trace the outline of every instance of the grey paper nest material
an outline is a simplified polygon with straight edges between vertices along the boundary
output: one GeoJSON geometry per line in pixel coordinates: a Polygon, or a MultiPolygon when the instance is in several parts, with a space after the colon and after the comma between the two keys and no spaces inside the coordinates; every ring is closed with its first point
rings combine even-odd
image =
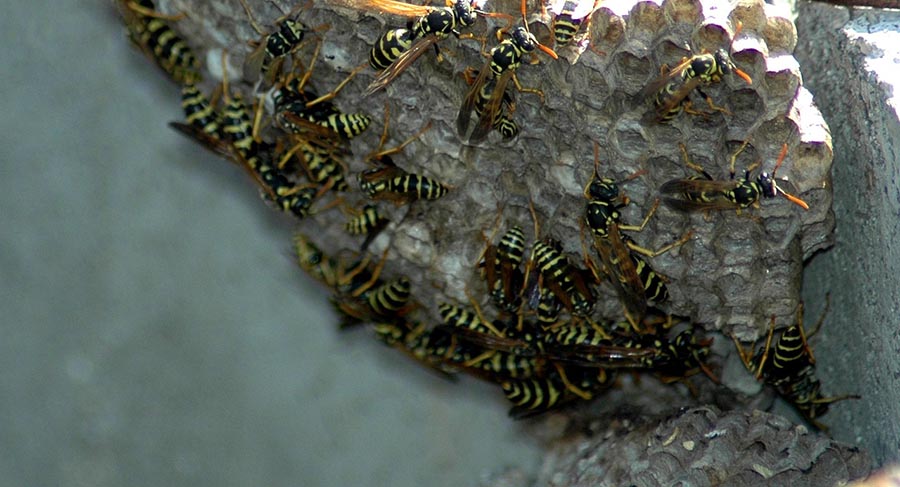
{"type": "Polygon", "coordinates": [[[822,435],[812,434],[803,427],[793,425],[779,416],[757,411],[752,413],[736,412],[724,413],[705,407],[685,410],[660,422],[645,422],[615,421],[593,438],[571,440],[556,446],[547,458],[535,485],[560,487],[649,486],[679,485],[696,487],[718,485],[737,486],[830,486],[865,476],[869,470],[869,457],[856,449],[833,441],[822,435]]]}
{"type": "MultiPolygon", "coordinates": [[[[504,208],[501,229],[517,224],[530,229],[529,199],[536,205],[544,235],[559,238],[569,256],[579,262],[582,249],[580,221],[586,204],[581,193],[593,170],[592,141],[600,143],[603,175],[620,178],[644,168],[648,173],[624,187],[634,203],[624,211],[624,222],[637,224],[656,198],[657,189],[664,181],[689,175],[682,161],[677,143],[685,142],[693,159],[717,178],[728,178],[728,159],[745,138],[752,143],[738,160],[738,171],[757,160],[770,173],[783,143],[790,149],[778,176],[786,176],[811,208],[806,212],[780,198],[763,201],[758,220],[721,211],[705,222],[702,214],[682,214],[663,206],[635,241],[652,249],[673,241],[692,229],[695,236],[684,246],[651,260],[655,270],[668,277],[671,300],[663,307],[710,329],[721,329],[747,340],[760,336],[771,314],[782,324],[791,322],[798,300],[802,260],[832,243],[833,220],[830,169],[832,154],[829,131],[802,84],[798,65],[792,54],[797,39],[793,24],[759,0],[742,3],[731,10],[684,0],[662,2],[607,2],[593,14],[589,35],[603,55],[573,47],[559,48],[562,60],[524,66],[518,71],[523,85],[539,88],[547,95],[543,106],[536,95],[519,94],[515,117],[523,131],[512,143],[503,143],[493,133],[487,142],[474,147],[463,144],[456,134],[454,121],[467,87],[460,74],[466,66],[482,67],[478,41],[449,39],[440,43],[449,61],[439,64],[427,53],[380,94],[364,99],[359,95],[375,74],[367,68],[342,92],[336,103],[343,112],[366,111],[377,121],[387,101],[392,107],[391,130],[393,144],[409,136],[430,119],[435,126],[394,160],[406,170],[436,178],[454,187],[444,199],[396,208],[382,205],[394,222],[371,248],[375,253],[390,245],[385,277],[409,276],[415,298],[424,305],[413,318],[438,323],[436,304],[445,301],[465,303],[464,288],[474,291],[493,315],[474,265],[500,209],[504,208]],[[734,115],[680,116],[669,126],[641,124],[647,106],[633,103],[634,96],[658,74],[661,63],[673,65],[692,52],[729,46],[738,20],[744,25],[733,47],[735,60],[754,80],[752,85],[730,76],[707,92],[734,115]]],[[[352,68],[365,62],[371,45],[384,30],[406,24],[405,18],[317,1],[314,8],[301,12],[300,19],[308,25],[330,24],[312,84],[321,93],[338,84],[352,68]]],[[[246,41],[259,38],[238,1],[173,0],[159,3],[162,11],[184,11],[190,16],[175,26],[209,60],[218,59],[219,48],[228,49],[236,67],[251,50],[246,41]]],[[[357,249],[360,241],[343,232],[344,216],[332,209],[302,223],[301,229],[325,249],[357,249]]],[[[351,174],[367,169],[362,157],[375,149],[380,128],[377,123],[354,142],[351,174]]],[[[622,309],[613,291],[603,284],[595,318],[620,318],[622,309]]],[[[268,27],[281,13],[269,2],[249,1],[260,24],[268,27]]],[[[489,10],[517,14],[519,2],[490,2],[489,10]]],[[[344,199],[359,208],[365,201],[350,177],[352,191],[344,199]]],[[[540,38],[549,31],[534,16],[531,28],[540,38]]],[[[472,31],[483,36],[489,27],[480,19],[472,31]]],[[[286,11],[295,5],[280,0],[286,11]]]]}

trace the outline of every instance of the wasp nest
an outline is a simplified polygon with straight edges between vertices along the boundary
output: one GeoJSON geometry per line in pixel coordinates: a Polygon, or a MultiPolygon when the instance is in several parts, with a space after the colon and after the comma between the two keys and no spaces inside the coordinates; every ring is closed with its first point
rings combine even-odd
{"type": "MultiPolygon", "coordinates": [[[[643,247],[658,248],[693,231],[689,242],[649,261],[655,270],[667,279],[671,298],[662,307],[709,329],[721,330],[747,340],[758,337],[773,314],[781,324],[792,322],[797,305],[803,260],[832,242],[831,148],[829,131],[802,84],[798,65],[792,54],[797,38],[793,22],[774,13],[760,0],[739,3],[732,8],[689,0],[672,0],[661,3],[607,1],[587,19],[575,43],[560,48],[557,62],[539,53],[536,64],[524,64],[518,71],[522,86],[543,90],[544,99],[529,93],[517,94],[514,118],[522,129],[518,137],[506,143],[493,133],[485,142],[470,146],[459,139],[454,122],[468,87],[460,73],[468,66],[483,67],[479,40],[451,38],[440,43],[444,62],[427,53],[379,94],[363,98],[362,93],[375,74],[367,67],[335,99],[342,112],[366,112],[376,120],[390,106],[389,146],[409,137],[430,120],[432,128],[393,158],[399,167],[443,181],[453,189],[439,201],[421,201],[405,206],[381,205],[392,223],[370,248],[376,254],[388,246],[385,278],[409,277],[422,322],[438,322],[437,302],[466,303],[467,288],[494,315],[474,266],[485,245],[484,235],[516,225],[531,229],[530,201],[536,207],[541,235],[559,239],[571,261],[582,262],[583,249],[593,255],[582,223],[585,205],[583,190],[594,170],[593,143],[599,144],[601,175],[621,180],[641,170],[643,175],[622,185],[632,203],[623,212],[623,222],[637,225],[656,200],[662,183],[695,174],[684,163],[678,144],[715,179],[729,179],[729,161],[744,140],[750,143],[735,160],[739,177],[752,163],[771,173],[784,143],[789,151],[776,176],[790,179],[789,191],[809,203],[808,212],[782,198],[769,199],[739,216],[733,211],[683,213],[662,205],[643,231],[632,236],[643,247]],[[644,123],[648,102],[636,95],[660,74],[660,65],[674,66],[686,55],[729,47],[737,66],[752,77],[752,85],[732,75],[704,91],[729,112],[700,116],[682,114],[669,124],[644,123]]],[[[317,3],[299,15],[302,23],[321,27],[322,50],[310,83],[321,93],[329,90],[367,60],[370,48],[386,29],[403,26],[407,19],[360,7],[366,2],[317,3]]],[[[173,0],[159,3],[160,10],[185,12],[188,16],[174,25],[192,45],[205,47],[213,78],[223,48],[237,67],[252,50],[246,39],[260,39],[240,2],[173,0]]],[[[344,232],[345,216],[332,209],[301,222],[300,229],[324,248],[357,250],[361,240],[344,232]]],[[[369,167],[363,158],[377,148],[380,128],[375,125],[355,140],[348,168],[355,175],[369,167]]],[[[293,6],[290,2],[247,2],[260,26],[271,29],[274,21],[293,6]]],[[[621,318],[622,307],[612,288],[602,283],[594,318],[621,318]]],[[[549,18],[533,12],[527,20],[538,39],[549,45],[549,18]]],[[[488,10],[518,15],[519,2],[490,2],[488,10]]],[[[350,177],[353,190],[344,196],[345,202],[360,209],[366,202],[350,177]]],[[[496,19],[479,19],[471,32],[488,37],[496,19]]]]}

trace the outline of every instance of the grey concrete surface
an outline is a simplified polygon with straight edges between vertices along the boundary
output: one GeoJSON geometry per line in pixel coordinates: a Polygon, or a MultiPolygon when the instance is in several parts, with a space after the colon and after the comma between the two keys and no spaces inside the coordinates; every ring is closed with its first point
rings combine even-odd
{"type": "Polygon", "coordinates": [[[824,323],[823,333],[812,341],[819,359],[817,366],[825,394],[859,393],[863,399],[834,405],[824,419],[837,439],[869,448],[877,464],[900,460],[900,321],[897,316],[900,299],[896,278],[900,273],[900,248],[896,239],[900,231],[900,129],[897,111],[897,86],[900,81],[900,12],[865,9],[850,10],[814,2],[799,2],[797,55],[804,74],[804,85],[811,90],[832,130],[834,145],[834,208],[837,224],[835,248],[812,259],[804,275],[804,296],[808,304],[807,323],[814,323],[824,305],[825,293],[831,292],[831,311],[824,323]]]}
{"type": "Polygon", "coordinates": [[[365,331],[337,334],[322,290],[295,269],[289,257],[290,221],[266,209],[244,173],[174,135],[164,123],[180,117],[177,89],[127,43],[109,1],[59,2],[6,2],[0,21],[4,103],[0,123],[0,280],[0,486],[229,486],[472,485],[486,471],[509,465],[535,465],[539,457],[536,442],[505,417],[506,405],[494,390],[472,383],[452,384],[423,371],[370,338],[365,331]]]}

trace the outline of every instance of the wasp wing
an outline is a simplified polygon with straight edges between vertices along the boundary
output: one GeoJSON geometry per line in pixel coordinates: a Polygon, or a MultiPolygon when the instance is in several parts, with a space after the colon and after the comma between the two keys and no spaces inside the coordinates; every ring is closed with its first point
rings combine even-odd
{"type": "Polygon", "coordinates": [[[363,96],[369,96],[378,91],[384,88],[394,79],[407,68],[438,40],[436,35],[429,35],[415,41],[409,49],[405,51],[389,66],[380,73],[364,91],[363,96]]]}

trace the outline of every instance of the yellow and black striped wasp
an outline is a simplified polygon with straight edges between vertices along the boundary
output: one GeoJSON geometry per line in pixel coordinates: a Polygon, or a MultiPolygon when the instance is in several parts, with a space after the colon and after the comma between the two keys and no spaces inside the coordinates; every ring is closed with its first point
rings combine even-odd
{"type": "MultiPolygon", "coordinates": [[[[256,22],[249,6],[245,0],[240,0],[252,26],[262,38],[257,41],[251,41],[251,45],[255,46],[252,52],[246,57],[244,65],[244,74],[247,79],[255,79],[261,75],[268,82],[272,82],[276,76],[280,73],[282,64],[286,56],[299,48],[304,40],[306,33],[311,30],[297,19],[297,14],[304,5],[302,4],[288,12],[282,11],[283,16],[275,20],[275,30],[267,31],[256,22]]],[[[281,8],[277,3],[272,2],[276,7],[281,8]]]]}
{"type": "Polygon", "coordinates": [[[417,18],[408,28],[398,28],[389,30],[377,40],[370,53],[369,62],[374,69],[381,71],[375,79],[364,91],[364,96],[368,96],[384,88],[425,52],[433,46],[438,50],[436,43],[452,35],[461,37],[459,29],[472,26],[479,16],[504,16],[500,14],[491,14],[479,10],[480,1],[454,0],[448,7],[420,6],[394,0],[350,0],[353,7],[378,10],[390,14],[417,18]]]}
{"type": "Polygon", "coordinates": [[[172,29],[168,22],[180,20],[184,15],[167,15],[157,12],[152,0],[117,0],[119,10],[124,20],[130,40],[178,84],[195,84],[202,80],[198,60],[190,46],[172,29]]]}
{"type": "MultiPolygon", "coordinates": [[[[539,90],[522,87],[515,74],[525,55],[539,49],[554,59],[559,58],[553,50],[539,43],[533,34],[528,31],[527,26],[516,26],[509,31],[509,38],[502,41],[485,55],[488,59],[484,67],[479,70],[478,76],[471,86],[460,109],[457,119],[457,128],[459,136],[473,143],[484,140],[494,125],[498,115],[502,108],[508,82],[512,80],[518,91],[539,94],[543,100],[543,93],[539,90]],[[468,133],[471,121],[471,116],[479,104],[483,105],[475,127],[470,135],[468,133]],[[494,85],[487,103],[482,100],[486,84],[493,80],[494,85]]],[[[524,23],[526,12],[526,1],[522,0],[521,9],[524,23]]],[[[504,31],[500,30],[498,36],[504,31]]]]}
{"type": "MultiPolygon", "coordinates": [[[[681,63],[670,69],[663,64],[662,69],[663,74],[643,89],[636,97],[640,100],[652,99],[653,107],[641,120],[645,123],[668,123],[683,111],[692,114],[707,115],[709,114],[692,109],[689,95],[696,90],[704,97],[712,110],[728,113],[727,109],[715,105],[712,99],[701,90],[705,87],[720,82],[724,76],[733,73],[749,84],[753,83],[749,75],[737,67],[726,49],[720,49],[713,53],[705,52],[683,59],[681,63]]],[[[732,39],[736,39],[741,29],[741,25],[739,21],[732,39]]]]}
{"type": "Polygon", "coordinates": [[[388,134],[389,109],[386,105],[384,130],[380,141],[378,150],[368,156],[368,160],[373,161],[378,167],[364,171],[358,175],[360,189],[370,198],[377,200],[382,199],[391,201],[398,205],[407,204],[420,199],[433,200],[441,198],[448,192],[449,188],[438,181],[428,177],[407,172],[397,166],[390,155],[400,152],[407,145],[418,138],[432,126],[430,121],[418,132],[394,148],[382,150],[388,134]]]}
{"type": "MultiPolygon", "coordinates": [[[[500,110],[496,112],[491,126],[501,135],[504,140],[510,140],[516,137],[520,130],[519,126],[512,116],[515,109],[515,101],[514,96],[511,90],[507,89],[503,96],[500,110]]],[[[475,105],[475,113],[476,117],[481,117],[488,104],[491,100],[496,83],[495,79],[491,78],[483,86],[475,105]]],[[[464,71],[463,76],[469,86],[473,85],[478,77],[479,71],[470,67],[464,71]]]]}
{"type": "Polygon", "coordinates": [[[346,114],[337,110],[331,101],[361,68],[354,69],[333,91],[319,97],[306,87],[321,44],[319,42],[309,67],[301,78],[292,73],[280,80],[272,94],[276,124],[289,134],[287,138],[290,147],[282,153],[278,166],[282,171],[297,165],[303,168],[311,181],[336,191],[346,191],[348,187],[346,182],[344,157],[349,154],[348,139],[359,134],[369,126],[370,118],[363,113],[346,114]]]}
{"type": "MultiPolygon", "coordinates": [[[[322,44],[321,38],[315,47],[308,67],[304,67],[302,61],[295,59],[295,70],[280,79],[272,93],[275,114],[292,113],[298,117],[332,130],[343,139],[350,139],[359,135],[367,129],[372,119],[364,113],[344,113],[338,110],[331,101],[366,66],[362,65],[355,68],[331,91],[321,96],[317,95],[308,85],[315,67],[322,44]]],[[[292,130],[297,127],[287,127],[292,130]]]]}
{"type": "Polygon", "coordinates": [[[827,297],[826,306],[813,331],[807,335],[803,328],[803,302],[799,304],[795,323],[783,330],[777,340],[772,345],[775,329],[775,316],[772,317],[765,346],[752,355],[732,336],[740,357],[746,368],[754,374],[757,380],[761,379],[795,407],[810,423],[822,430],[828,429],[816,420],[827,412],[829,404],[846,399],[860,399],[860,395],[846,395],[831,397],[823,397],[820,391],[821,383],[815,375],[815,358],[807,340],[819,330],[824,320],[831,300],[827,297]]]}
{"type": "Polygon", "coordinates": [[[562,46],[569,44],[574,38],[578,32],[583,20],[595,11],[601,0],[554,0],[548,8],[553,15],[552,30],[556,44],[562,46]]]}
{"type": "Polygon", "coordinates": [[[403,276],[384,283],[380,278],[386,260],[387,248],[377,264],[373,264],[369,256],[358,258],[348,264],[341,258],[328,256],[307,238],[301,234],[295,234],[294,244],[298,265],[306,272],[327,286],[334,292],[331,301],[335,308],[342,316],[342,327],[368,321],[377,321],[401,318],[413,309],[415,304],[410,301],[411,293],[411,284],[408,278],[403,276]]]}
{"type": "Polygon", "coordinates": [[[755,163],[746,169],[744,176],[736,179],[734,166],[737,157],[750,142],[745,141],[731,159],[731,178],[727,180],[716,180],[700,166],[691,161],[684,144],[679,144],[687,167],[701,174],[690,178],[670,180],[660,187],[659,191],[668,206],[682,211],[701,210],[745,209],[751,206],[758,207],[761,198],[773,198],[779,195],[806,210],[810,209],[808,204],[801,199],[786,192],[776,183],[775,174],[784,161],[788,148],[787,144],[783,144],[780,154],[771,175],[762,171],[755,180],[751,178],[751,173],[760,163],[755,163]]]}
{"type": "MultiPolygon", "coordinates": [[[[258,137],[258,125],[253,123],[241,98],[237,93],[229,93],[226,74],[223,78],[223,91],[226,104],[221,114],[216,118],[209,102],[197,89],[187,85],[183,91],[183,106],[188,123],[170,122],[172,128],[195,141],[211,151],[237,164],[247,171],[273,203],[283,211],[292,213],[300,219],[309,215],[313,203],[322,193],[314,188],[292,182],[277,168],[274,162],[273,146],[258,137]]],[[[261,106],[257,104],[257,114],[261,113],[261,106]]]]}
{"type": "MultiPolygon", "coordinates": [[[[514,313],[519,309],[524,285],[524,276],[520,268],[525,252],[525,237],[521,227],[516,225],[509,228],[502,236],[498,244],[493,244],[493,235],[488,242],[478,259],[477,267],[482,269],[482,274],[486,282],[489,294],[494,304],[502,311],[514,313]]],[[[503,212],[498,212],[498,223],[503,212]]]]}
{"type": "MultiPolygon", "coordinates": [[[[594,247],[600,257],[604,267],[624,304],[628,315],[636,323],[642,320],[646,313],[648,300],[658,303],[668,300],[668,291],[663,278],[652,269],[643,257],[653,258],[687,242],[693,233],[689,231],[684,237],[657,250],[652,250],[639,246],[629,237],[620,232],[624,230],[636,232],[642,231],[658,207],[659,201],[657,200],[640,225],[622,225],[619,210],[628,205],[629,199],[621,196],[618,183],[611,179],[599,177],[599,148],[595,142],[594,149],[594,173],[584,190],[584,196],[587,200],[584,222],[592,234],[594,247]]],[[[643,172],[633,174],[629,179],[640,176],[643,172]]],[[[593,262],[586,258],[587,263],[593,262]]]]}
{"type": "Polygon", "coordinates": [[[524,419],[551,411],[578,401],[589,401],[598,393],[612,386],[615,380],[615,371],[601,368],[588,368],[557,364],[553,367],[545,367],[546,371],[543,376],[522,380],[509,379],[501,383],[501,387],[506,397],[514,405],[507,414],[514,419],[524,419]]]}
{"type": "Polygon", "coordinates": [[[376,338],[392,348],[400,351],[417,362],[426,366],[446,379],[455,380],[457,368],[444,364],[445,357],[454,345],[451,341],[449,344],[446,335],[429,330],[426,324],[417,322],[411,322],[404,319],[394,319],[376,322],[373,327],[376,338]]]}
{"type": "Polygon", "coordinates": [[[390,222],[388,218],[381,215],[378,210],[377,206],[373,204],[366,204],[361,210],[351,209],[345,210],[351,213],[351,217],[346,223],[345,228],[348,233],[352,235],[365,235],[366,237],[361,247],[361,251],[365,251],[369,245],[390,222]]]}
{"type": "MultiPolygon", "coordinates": [[[[532,247],[532,252],[526,274],[527,288],[532,290],[530,296],[539,300],[550,299],[544,293],[542,288],[546,288],[574,315],[587,318],[593,310],[595,299],[591,286],[594,282],[589,282],[590,273],[572,264],[563,252],[561,242],[549,237],[539,238],[540,228],[536,211],[531,201],[529,207],[533,219],[535,236],[537,240],[532,247]],[[529,278],[532,269],[537,271],[536,279],[529,278]]],[[[552,302],[547,300],[546,305],[549,309],[544,311],[550,311],[556,308],[552,302]]]]}

